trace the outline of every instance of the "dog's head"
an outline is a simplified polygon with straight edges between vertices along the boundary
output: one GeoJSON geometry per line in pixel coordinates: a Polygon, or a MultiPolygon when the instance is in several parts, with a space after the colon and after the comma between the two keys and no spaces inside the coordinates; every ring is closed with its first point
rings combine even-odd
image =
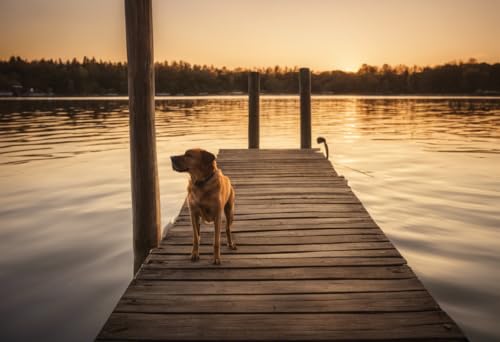
{"type": "Polygon", "coordinates": [[[211,153],[202,149],[190,149],[186,151],[183,155],[171,156],[172,167],[174,171],[181,172],[189,172],[192,176],[202,177],[207,174],[213,171],[214,167],[215,156],[211,153]]]}

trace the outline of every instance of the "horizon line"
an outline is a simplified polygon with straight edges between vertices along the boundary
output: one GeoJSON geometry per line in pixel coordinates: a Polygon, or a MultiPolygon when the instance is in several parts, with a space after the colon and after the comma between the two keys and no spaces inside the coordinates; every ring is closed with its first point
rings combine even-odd
{"type": "MultiPolygon", "coordinates": [[[[388,64],[390,63],[376,64],[362,63],[355,71],[337,68],[327,69],[317,69],[310,67],[308,67],[311,71],[320,72],[339,71],[347,73],[357,73],[364,66],[381,68],[387,66],[392,68],[403,67],[410,69],[413,68],[422,69],[450,65],[477,64],[484,64],[491,65],[500,64],[500,60],[495,62],[491,62],[482,61],[476,58],[471,57],[464,60],[462,59],[457,59],[442,63],[438,63],[430,65],[416,65],[418,64],[409,65],[401,63],[397,64],[388,64]]],[[[161,64],[168,63],[168,65],[172,65],[174,63],[183,63],[194,66],[208,67],[218,69],[225,69],[232,72],[237,71],[260,71],[268,69],[273,69],[277,67],[284,69],[288,69],[297,70],[304,66],[295,65],[293,66],[286,65],[258,66],[245,67],[241,66],[234,67],[218,66],[211,63],[194,63],[181,59],[175,59],[169,60],[166,59],[162,60],[155,60],[154,64],[161,64]]],[[[127,64],[127,61],[121,60],[110,60],[98,59],[94,56],[88,56],[68,58],[64,59],[60,57],[55,58],[53,57],[31,58],[33,59],[26,58],[19,55],[12,55],[6,58],[0,57],[0,62],[8,62],[12,59],[20,59],[25,62],[30,63],[35,62],[50,61],[58,63],[70,63],[76,60],[79,63],[83,63],[85,59],[99,63],[120,64],[118,63],[127,64]]]]}

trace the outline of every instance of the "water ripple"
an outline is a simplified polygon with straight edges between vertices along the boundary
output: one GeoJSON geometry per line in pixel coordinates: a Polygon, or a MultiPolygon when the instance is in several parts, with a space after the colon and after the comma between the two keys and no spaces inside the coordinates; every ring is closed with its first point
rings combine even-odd
{"type": "MultiPolygon", "coordinates": [[[[11,293],[0,304],[2,340],[86,341],[93,339],[130,280],[132,271],[128,115],[127,101],[123,98],[0,100],[0,285],[1,293],[11,293]]],[[[473,341],[500,340],[497,319],[500,315],[500,275],[498,271],[500,243],[500,98],[448,97],[355,97],[313,96],[313,136],[325,136],[330,146],[331,159],[337,170],[345,176],[372,216],[396,245],[437,300],[462,327],[473,341]]],[[[194,146],[200,146],[215,152],[220,148],[247,148],[247,103],[245,97],[185,97],[180,99],[166,98],[156,100],[156,130],[161,193],[162,220],[165,225],[177,214],[185,195],[186,176],[171,171],[169,156],[194,146]]],[[[299,102],[297,97],[263,97],[261,101],[261,146],[265,148],[289,148],[299,146],[299,102]]]]}

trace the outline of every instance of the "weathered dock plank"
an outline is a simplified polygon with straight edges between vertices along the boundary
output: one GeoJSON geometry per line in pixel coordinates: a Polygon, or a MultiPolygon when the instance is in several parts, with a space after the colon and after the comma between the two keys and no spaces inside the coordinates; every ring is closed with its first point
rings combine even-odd
{"type": "MultiPolygon", "coordinates": [[[[203,224],[200,250],[201,260],[193,264],[189,257],[192,240],[188,211],[184,205],[174,225],[170,228],[160,246],[152,251],[119,302],[98,336],[97,340],[219,341],[226,340],[243,341],[410,340],[465,341],[466,337],[452,319],[441,309],[350,189],[345,179],[337,174],[329,162],[316,150],[220,150],[217,163],[231,179],[237,194],[235,219],[233,230],[239,249],[235,251],[222,247],[222,265],[211,265],[213,226],[203,224]]],[[[222,246],[226,240],[222,233],[222,246]]]]}

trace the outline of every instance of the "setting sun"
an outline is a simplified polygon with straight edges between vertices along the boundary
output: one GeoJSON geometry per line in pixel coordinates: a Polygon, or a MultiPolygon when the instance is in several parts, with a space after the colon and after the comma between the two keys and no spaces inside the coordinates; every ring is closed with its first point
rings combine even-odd
{"type": "MultiPolygon", "coordinates": [[[[153,1],[155,60],[183,60],[193,63],[232,67],[296,66],[307,65],[316,70],[341,69],[354,72],[364,63],[375,65],[389,64],[432,65],[472,58],[487,62],[496,62],[500,57],[500,45],[496,43],[500,34],[497,15],[500,11],[500,2],[488,0],[473,1],[459,0],[421,1],[367,0],[305,1],[293,0],[253,1],[231,0],[207,1],[195,0],[153,1]]],[[[125,61],[124,13],[121,0],[98,1],[34,0],[29,1],[3,0],[0,4],[0,52],[0,59],[16,55],[27,58],[81,58],[85,56],[116,61],[125,61]]]]}

